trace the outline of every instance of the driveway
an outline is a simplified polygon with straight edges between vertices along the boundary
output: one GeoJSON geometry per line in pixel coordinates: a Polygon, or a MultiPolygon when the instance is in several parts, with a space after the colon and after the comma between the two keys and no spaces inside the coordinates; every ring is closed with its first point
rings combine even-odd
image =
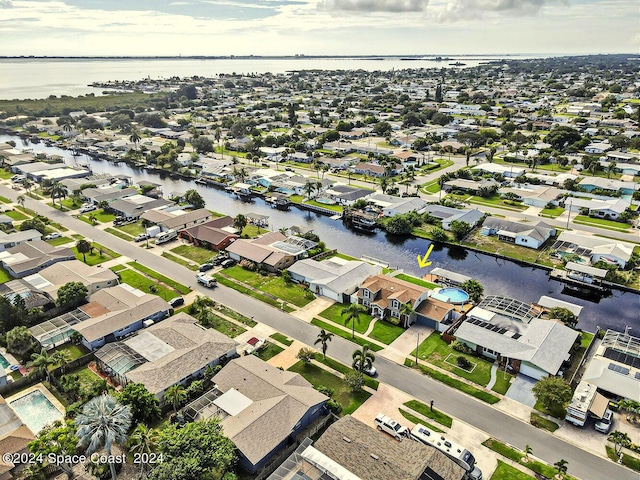
{"type": "Polygon", "coordinates": [[[532,392],[532,388],[536,381],[529,377],[520,374],[514,379],[505,396],[528,406],[534,408],[536,401],[536,399],[532,392]]]}

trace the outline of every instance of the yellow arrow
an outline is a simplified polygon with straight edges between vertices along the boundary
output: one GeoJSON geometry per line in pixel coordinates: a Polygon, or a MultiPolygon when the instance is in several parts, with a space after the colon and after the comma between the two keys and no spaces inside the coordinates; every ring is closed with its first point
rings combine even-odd
{"type": "Polygon", "coordinates": [[[421,258],[419,254],[417,257],[418,264],[420,268],[424,268],[432,264],[432,262],[427,260],[430,254],[433,249],[433,244],[431,244],[428,249],[423,258],[421,258]]]}

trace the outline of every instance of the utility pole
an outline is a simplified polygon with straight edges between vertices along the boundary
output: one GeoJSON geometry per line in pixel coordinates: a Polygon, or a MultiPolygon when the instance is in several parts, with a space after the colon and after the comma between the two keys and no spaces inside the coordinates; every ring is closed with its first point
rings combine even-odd
{"type": "Polygon", "coordinates": [[[570,200],[569,203],[568,215],[567,220],[567,230],[569,230],[569,225],[571,212],[572,204],[572,200],[570,200]]]}

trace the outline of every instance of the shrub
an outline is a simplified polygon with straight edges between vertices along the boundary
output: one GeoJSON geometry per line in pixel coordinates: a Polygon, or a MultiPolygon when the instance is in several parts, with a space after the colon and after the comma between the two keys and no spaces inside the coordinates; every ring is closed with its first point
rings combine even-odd
{"type": "Polygon", "coordinates": [[[467,354],[471,354],[473,353],[472,349],[465,344],[457,340],[454,340],[450,345],[453,350],[463,353],[467,354]]]}
{"type": "Polygon", "coordinates": [[[346,374],[344,378],[345,382],[350,388],[352,392],[356,392],[362,390],[364,383],[364,377],[362,373],[353,371],[355,372],[350,372],[346,374]]]}
{"type": "Polygon", "coordinates": [[[339,415],[343,409],[342,405],[336,401],[332,399],[329,399],[326,404],[327,408],[333,413],[336,415],[339,415]]]}
{"type": "Polygon", "coordinates": [[[323,385],[320,385],[315,388],[319,391],[319,392],[329,397],[333,397],[335,390],[331,388],[327,387],[323,385]]]}
{"type": "Polygon", "coordinates": [[[462,356],[458,356],[456,360],[456,364],[461,368],[467,370],[471,367],[471,362],[465,357],[461,355],[462,356]]]}
{"type": "Polygon", "coordinates": [[[301,360],[306,364],[310,364],[311,360],[315,359],[315,352],[313,349],[307,348],[301,348],[296,356],[299,360],[301,360]]]}

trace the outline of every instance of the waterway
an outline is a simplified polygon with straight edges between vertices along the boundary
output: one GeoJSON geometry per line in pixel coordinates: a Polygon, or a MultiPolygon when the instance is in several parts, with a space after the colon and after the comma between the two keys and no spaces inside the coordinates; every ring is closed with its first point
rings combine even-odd
{"type": "Polygon", "coordinates": [[[19,147],[27,147],[39,152],[62,156],[67,164],[74,166],[78,162],[90,165],[94,173],[105,172],[128,175],[136,182],[145,180],[161,184],[166,197],[173,192],[183,193],[190,188],[196,188],[205,200],[208,208],[231,216],[253,212],[269,216],[269,228],[273,230],[294,225],[301,225],[311,229],[330,247],[355,257],[366,255],[383,260],[393,268],[400,268],[413,275],[422,276],[435,267],[445,268],[467,275],[480,281],[485,286],[485,294],[499,294],[528,302],[537,301],[543,294],[584,306],[578,327],[593,332],[597,326],[622,330],[629,324],[636,334],[640,334],[640,295],[614,290],[611,297],[586,299],[573,297],[563,293],[563,284],[549,279],[546,270],[520,265],[511,261],[473,252],[457,247],[434,248],[429,258],[433,265],[423,269],[418,268],[416,257],[425,253],[430,243],[426,239],[393,236],[381,231],[371,234],[358,233],[345,228],[341,221],[332,220],[326,216],[293,208],[286,213],[272,208],[259,198],[250,203],[241,201],[222,190],[140,169],[135,169],[123,163],[116,164],[83,156],[74,158],[69,151],[40,143],[36,144],[26,143],[15,137],[0,134],[0,142],[15,140],[19,147]]]}
{"type": "Polygon", "coordinates": [[[203,59],[183,58],[165,59],[113,58],[109,59],[93,58],[8,58],[0,59],[0,99],[46,98],[52,95],[64,95],[75,96],[89,94],[101,95],[103,89],[88,86],[95,82],[118,81],[133,81],[145,79],[161,80],[175,76],[184,77],[198,76],[211,77],[221,74],[258,74],[270,72],[276,74],[296,70],[344,70],[387,71],[395,69],[424,68],[463,68],[475,66],[492,60],[532,58],[529,56],[512,55],[508,56],[485,56],[470,55],[448,57],[445,61],[436,61],[433,56],[408,60],[397,57],[363,58],[331,58],[327,57],[315,58],[300,57],[278,58],[235,58],[203,59]],[[463,62],[463,67],[451,67],[448,63],[463,62]]]}

